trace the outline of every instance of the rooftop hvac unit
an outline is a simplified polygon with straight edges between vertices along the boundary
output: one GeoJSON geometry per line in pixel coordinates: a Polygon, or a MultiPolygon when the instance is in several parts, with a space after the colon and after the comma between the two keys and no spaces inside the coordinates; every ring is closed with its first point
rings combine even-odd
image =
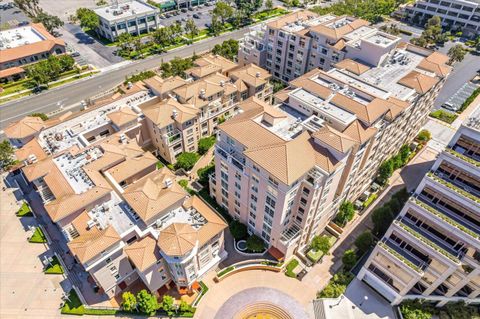
{"type": "Polygon", "coordinates": [[[27,159],[29,163],[35,163],[37,160],[37,158],[35,154],[30,154],[27,159]]]}
{"type": "Polygon", "coordinates": [[[201,89],[200,92],[200,97],[204,98],[206,93],[205,89],[201,89]]]}
{"type": "Polygon", "coordinates": [[[87,221],[87,229],[92,229],[96,224],[97,223],[93,220],[91,219],[87,221]]]}
{"type": "Polygon", "coordinates": [[[165,187],[168,188],[172,186],[173,185],[173,181],[169,178],[167,178],[164,183],[165,183],[165,187]]]}
{"type": "Polygon", "coordinates": [[[178,113],[176,109],[175,108],[172,112],[172,118],[175,119],[177,117],[178,113]]]}
{"type": "Polygon", "coordinates": [[[125,142],[127,139],[126,135],[122,133],[121,135],[120,133],[119,139],[120,137],[120,141],[125,142]]]}

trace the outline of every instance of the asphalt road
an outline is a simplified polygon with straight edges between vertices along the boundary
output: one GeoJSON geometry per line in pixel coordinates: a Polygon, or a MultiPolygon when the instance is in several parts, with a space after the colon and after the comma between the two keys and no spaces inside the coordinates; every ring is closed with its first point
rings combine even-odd
{"type": "Polygon", "coordinates": [[[240,39],[249,30],[249,26],[242,29],[216,37],[207,39],[185,47],[178,48],[163,54],[150,57],[146,59],[132,62],[125,65],[111,66],[115,68],[100,73],[90,78],[86,78],[79,81],[46,91],[40,94],[27,97],[18,101],[14,101],[0,106],[0,129],[4,128],[11,122],[16,121],[29,114],[36,112],[49,113],[57,110],[62,107],[71,110],[76,110],[80,109],[80,102],[114,87],[119,84],[128,76],[144,70],[151,69],[159,65],[162,61],[166,62],[177,56],[180,57],[186,57],[212,49],[214,45],[222,42],[228,39],[240,39]]]}

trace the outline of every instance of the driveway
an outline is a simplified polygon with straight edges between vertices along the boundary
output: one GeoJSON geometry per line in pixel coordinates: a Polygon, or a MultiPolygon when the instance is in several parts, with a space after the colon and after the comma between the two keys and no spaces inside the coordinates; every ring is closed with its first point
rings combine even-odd
{"type": "Polygon", "coordinates": [[[69,46],[73,48],[73,50],[79,52],[81,57],[89,63],[99,68],[106,67],[119,62],[123,61],[123,58],[115,55],[114,52],[118,49],[115,47],[111,47],[105,46],[89,35],[84,32],[80,27],[81,26],[65,23],[64,27],[59,31],[63,34],[61,36],[69,46]]]}

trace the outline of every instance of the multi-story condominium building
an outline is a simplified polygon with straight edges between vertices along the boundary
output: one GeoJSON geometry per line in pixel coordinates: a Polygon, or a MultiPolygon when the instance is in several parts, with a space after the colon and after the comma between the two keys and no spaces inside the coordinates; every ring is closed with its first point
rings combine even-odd
{"type": "Polygon", "coordinates": [[[186,74],[196,80],[203,78],[216,73],[220,73],[227,76],[231,70],[238,68],[238,64],[218,55],[209,54],[198,58],[193,62],[194,66],[186,71],[186,74]]]}
{"type": "Polygon", "coordinates": [[[463,30],[468,35],[476,35],[480,33],[480,3],[476,0],[451,0],[447,1],[435,0],[419,0],[412,4],[405,7],[405,14],[407,18],[417,23],[426,22],[430,17],[437,16],[441,18],[443,26],[451,28],[454,30],[463,30]]]}
{"type": "Polygon", "coordinates": [[[239,64],[254,63],[269,71],[273,77],[284,82],[290,81],[311,70],[318,68],[328,70],[346,57],[348,51],[357,49],[361,43],[367,51],[386,50],[384,46],[378,45],[373,41],[369,41],[369,37],[377,32],[376,28],[368,27],[369,23],[364,20],[346,16],[337,17],[331,14],[322,16],[307,10],[292,13],[266,24],[253,27],[251,32],[247,33],[240,45],[238,56],[239,64]]]}
{"type": "Polygon", "coordinates": [[[160,9],[145,2],[137,0],[129,0],[129,1],[117,3],[117,4],[100,7],[94,10],[100,19],[100,23],[97,30],[100,35],[112,41],[114,41],[121,34],[127,32],[133,35],[145,34],[161,26],[159,17],[160,9]]]}
{"type": "Polygon", "coordinates": [[[480,129],[478,115],[461,126],[444,151],[440,154],[429,172],[420,183],[413,195],[403,208],[384,236],[374,249],[359,273],[357,277],[367,283],[393,304],[397,304],[407,299],[423,299],[441,307],[448,302],[480,303],[480,172],[478,168],[480,164],[480,129]]]}
{"type": "Polygon", "coordinates": [[[41,23],[34,23],[29,25],[0,31],[0,81],[4,82],[18,79],[25,74],[24,66],[47,58],[51,55],[61,54],[65,54],[65,44],[62,39],[53,37],[45,28],[41,23]]]}
{"type": "Polygon", "coordinates": [[[156,94],[160,93],[161,98],[148,101],[140,106],[145,116],[145,121],[151,136],[151,141],[160,156],[170,163],[175,163],[178,155],[184,152],[193,152],[197,150],[197,143],[200,138],[209,136],[215,133],[218,123],[234,115],[239,102],[251,96],[255,96],[270,101],[273,91],[269,83],[270,75],[264,70],[254,65],[249,65],[234,69],[229,65],[233,62],[228,62],[223,58],[208,56],[196,62],[197,66],[189,70],[190,74],[196,74],[197,80],[184,80],[178,77],[167,79],[154,78],[146,81],[147,86],[151,88],[156,94]],[[228,73],[228,76],[217,72],[228,73]],[[204,61],[211,61],[205,65],[204,61]],[[214,69],[212,73],[210,66],[214,69]]]}
{"type": "Polygon", "coordinates": [[[289,87],[277,93],[274,98],[276,106],[269,106],[255,99],[246,100],[238,106],[244,111],[219,127],[215,155],[215,175],[211,177],[210,186],[212,196],[236,218],[248,225],[249,231],[262,237],[268,245],[276,248],[288,258],[295,252],[301,254],[313,236],[321,232],[337,211],[339,204],[345,200],[353,201],[369,187],[381,162],[398,151],[401,145],[410,142],[424,124],[436,97],[451,69],[446,63],[449,57],[405,43],[399,43],[399,38],[377,31],[361,41],[356,51],[349,52],[349,57],[338,63],[330,71],[313,70],[290,82],[289,87]],[[370,50],[371,43],[384,48],[383,50],[370,50]]]}
{"type": "Polygon", "coordinates": [[[47,215],[63,234],[72,255],[100,289],[100,293],[113,297],[137,282],[142,283],[153,293],[164,286],[171,287],[176,286],[180,292],[189,291],[204,274],[227,256],[223,246],[223,233],[226,223],[199,198],[190,196],[175,181],[175,175],[165,168],[158,170],[156,166],[158,159],[145,149],[149,146],[150,137],[138,104],[154,98],[147,90],[138,86],[129,87],[127,94],[102,101],[88,110],[38,124],[31,125],[31,117],[6,129],[6,135],[21,134],[28,135],[30,139],[16,152],[17,158],[23,162],[18,168],[25,181],[31,184],[42,198],[47,215]]]}

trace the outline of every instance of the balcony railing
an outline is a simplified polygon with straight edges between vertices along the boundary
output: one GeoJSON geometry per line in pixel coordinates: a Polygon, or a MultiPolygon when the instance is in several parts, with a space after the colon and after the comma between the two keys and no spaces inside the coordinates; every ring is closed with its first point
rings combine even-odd
{"type": "Polygon", "coordinates": [[[286,244],[294,240],[300,236],[301,229],[296,225],[294,223],[290,228],[286,229],[282,234],[281,239],[282,242],[286,244]]]}
{"type": "Polygon", "coordinates": [[[473,201],[480,204],[480,198],[479,198],[473,194],[470,193],[463,189],[444,179],[437,176],[431,172],[427,173],[427,175],[429,178],[450,189],[456,193],[473,201]]]}
{"type": "Polygon", "coordinates": [[[411,235],[413,236],[434,250],[438,252],[451,260],[457,264],[461,264],[459,258],[457,257],[458,253],[450,247],[442,243],[438,239],[419,227],[414,224],[404,217],[403,219],[394,221],[394,223],[411,235]]]}
{"type": "Polygon", "coordinates": [[[402,262],[417,272],[417,273],[421,274],[428,264],[423,261],[419,260],[414,256],[398,246],[388,239],[385,239],[381,242],[379,242],[379,246],[381,247],[402,262]]]}
{"type": "Polygon", "coordinates": [[[480,168],[480,162],[478,161],[474,158],[467,156],[456,151],[454,149],[446,148],[445,151],[449,154],[466,162],[470,164],[480,168]]]}
{"type": "Polygon", "coordinates": [[[441,219],[447,223],[469,235],[474,238],[480,239],[480,229],[474,225],[460,217],[458,215],[439,205],[435,205],[422,195],[419,195],[418,198],[411,198],[411,201],[417,205],[425,210],[441,219]]]}

